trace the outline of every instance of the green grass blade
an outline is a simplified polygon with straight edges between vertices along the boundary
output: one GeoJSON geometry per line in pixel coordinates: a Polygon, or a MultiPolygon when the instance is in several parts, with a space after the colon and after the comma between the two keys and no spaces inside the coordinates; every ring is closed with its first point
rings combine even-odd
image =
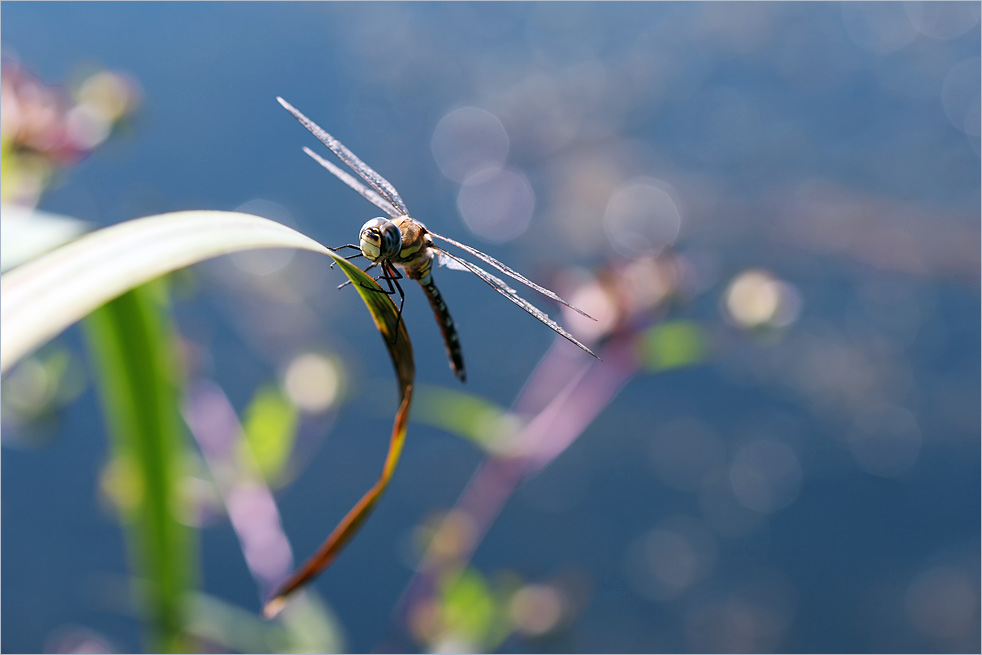
{"type": "Polygon", "coordinates": [[[110,437],[112,462],[117,471],[125,471],[120,508],[125,528],[131,565],[136,576],[149,582],[141,588],[140,602],[151,625],[150,651],[156,652],[181,652],[189,649],[184,637],[188,597],[196,567],[193,561],[193,532],[179,519],[181,510],[179,496],[183,462],[188,444],[179,413],[180,385],[176,362],[180,361],[165,299],[164,284],[159,283],[133,289],[92,313],[84,322],[84,331],[96,377],[98,393],[110,437]]]}

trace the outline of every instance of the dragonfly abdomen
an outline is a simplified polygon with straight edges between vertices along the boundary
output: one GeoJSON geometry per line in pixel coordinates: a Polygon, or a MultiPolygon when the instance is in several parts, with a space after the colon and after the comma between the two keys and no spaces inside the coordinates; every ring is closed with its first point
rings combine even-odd
{"type": "Polygon", "coordinates": [[[426,275],[424,279],[417,280],[423,289],[439,325],[453,372],[462,382],[466,380],[466,376],[461,348],[457,331],[453,320],[439,290],[436,286],[431,275],[426,275]]]}

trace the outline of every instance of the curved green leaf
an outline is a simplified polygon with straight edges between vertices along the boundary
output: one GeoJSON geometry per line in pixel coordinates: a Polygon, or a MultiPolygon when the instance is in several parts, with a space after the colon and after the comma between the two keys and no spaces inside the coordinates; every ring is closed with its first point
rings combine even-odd
{"type": "Polygon", "coordinates": [[[390,296],[384,293],[375,281],[351,263],[330,253],[355,286],[370,311],[390,353],[400,388],[400,406],[395,418],[388,451],[381,475],[373,486],[344,517],[319,548],[266,602],[262,610],[264,617],[273,618],[283,610],[290,595],[310,582],[334,561],[373,510],[389,483],[399,460],[406,437],[415,371],[413,355],[407,332],[390,296]]]}
{"type": "Polygon", "coordinates": [[[262,614],[268,618],[274,618],[285,606],[288,596],[311,581],[333,562],[347,543],[351,539],[374,508],[388,484],[399,460],[406,436],[412,392],[412,386],[405,389],[400,407],[397,413],[387,456],[381,476],[373,487],[361,498],[336,527],[314,555],[309,558],[277,591],[265,605],[262,614]]]}
{"type": "Polygon", "coordinates": [[[251,249],[282,247],[298,248],[333,255],[327,248],[293,229],[261,217],[240,213],[213,211],[185,211],[132,220],[93,232],[10,271],[0,278],[0,372],[5,372],[18,360],[103,304],[127,291],[164,274],[219,255],[251,249]]]}
{"type": "Polygon", "coordinates": [[[215,211],[186,211],[138,219],[96,231],[4,274],[0,280],[0,372],[5,372],[17,361],[89,313],[127,291],[164,274],[218,255],[253,249],[281,247],[299,248],[330,255],[353,283],[368,308],[389,351],[399,383],[401,400],[390,440],[390,447],[380,479],[347,515],[316,554],[286,584],[263,610],[269,616],[278,613],[287,595],[313,578],[336,557],[367,517],[386,488],[400,456],[405,439],[415,371],[413,356],[408,334],[391,298],[363,271],[305,235],[274,221],[246,214],[215,211]]]}

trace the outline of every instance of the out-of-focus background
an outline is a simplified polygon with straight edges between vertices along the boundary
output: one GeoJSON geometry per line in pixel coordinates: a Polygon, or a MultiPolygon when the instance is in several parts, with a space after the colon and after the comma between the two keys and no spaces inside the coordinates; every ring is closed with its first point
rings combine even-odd
{"type": "MultiPolygon", "coordinates": [[[[347,650],[971,652],[979,647],[980,457],[980,31],[978,3],[363,3],[7,3],[2,24],[4,139],[35,140],[4,151],[4,174],[25,151],[44,155],[5,178],[4,200],[99,225],[179,209],[238,209],[284,222],[328,245],[349,244],[376,209],[302,154],[302,145],[330,155],[275,102],[279,94],[336,136],[396,185],[414,215],[434,230],[492,254],[549,287],[590,301],[590,277],[601,272],[611,302],[595,304],[604,323],[622,306],[623,324],[598,345],[612,353],[639,334],[650,347],[636,368],[616,358],[588,369],[579,391],[598,405],[529,479],[501,497],[482,539],[473,521],[436,549],[474,552],[461,579],[427,597],[416,571],[427,536],[485,461],[488,450],[453,433],[449,407],[544,405],[562,388],[556,372],[586,365],[574,348],[466,273],[437,270],[437,279],[460,331],[470,378],[462,388],[449,371],[437,329],[419,289],[407,285],[405,319],[413,341],[421,390],[403,460],[381,505],[335,564],[313,584],[332,622],[320,643],[347,650]],[[114,107],[108,119],[92,118],[92,98],[114,107]]],[[[214,260],[176,279],[174,305],[187,368],[247,418],[262,390],[285,400],[297,423],[287,463],[273,488],[294,564],[310,554],[381,470],[397,395],[387,354],[361,303],[323,257],[279,251],[214,260]]],[[[4,379],[2,474],[2,651],[140,651],[143,629],[124,593],[130,571],[115,511],[106,437],[77,328],[4,379]]],[[[187,488],[199,532],[197,585],[228,630],[197,647],[248,650],[263,592],[254,577],[267,561],[245,553],[200,457],[187,488]]],[[[530,292],[528,297],[586,339],[591,329],[530,292]]],[[[478,489],[473,508],[496,503],[478,489]]],[[[290,568],[286,548],[272,567],[290,568]]]]}

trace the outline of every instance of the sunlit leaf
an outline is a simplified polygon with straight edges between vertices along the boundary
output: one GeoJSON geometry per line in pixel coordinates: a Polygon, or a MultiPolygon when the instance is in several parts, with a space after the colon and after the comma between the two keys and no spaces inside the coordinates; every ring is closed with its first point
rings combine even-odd
{"type": "Polygon", "coordinates": [[[281,247],[300,248],[334,256],[327,248],[293,229],[261,217],[231,212],[207,211],[187,211],[132,220],[91,233],[8,272],[0,278],[0,372],[5,372],[17,361],[95,309],[126,291],[174,270],[223,254],[251,249],[281,247]]]}

